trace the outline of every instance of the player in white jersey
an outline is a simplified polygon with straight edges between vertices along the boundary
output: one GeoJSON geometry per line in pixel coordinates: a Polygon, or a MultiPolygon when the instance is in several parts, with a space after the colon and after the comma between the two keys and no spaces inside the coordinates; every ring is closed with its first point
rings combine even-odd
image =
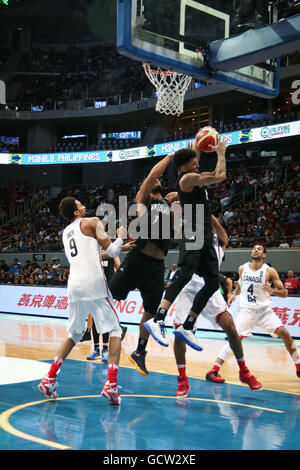
{"type": "MultiPolygon", "coordinates": [[[[219,288],[210,298],[201,314],[211,322],[215,328],[222,328],[227,336],[240,368],[240,379],[243,383],[247,383],[251,389],[256,390],[263,387],[250,372],[246,366],[240,337],[237,332],[226,302],[219,288]]],[[[189,282],[183,289],[177,299],[173,323],[176,329],[174,332],[175,337],[174,346],[174,350],[175,358],[179,374],[177,378],[178,384],[177,397],[184,398],[188,396],[190,387],[186,373],[186,346],[187,340],[182,340],[181,329],[186,317],[186,312],[189,311],[195,296],[205,283],[204,279],[195,273],[189,282]]],[[[214,246],[218,257],[219,269],[222,262],[228,239],[226,232],[216,217],[212,216],[212,227],[214,234],[214,246]]],[[[213,375],[214,381],[218,381],[218,378],[212,370],[208,373],[213,375]]],[[[193,343],[189,346],[193,347],[193,343]]]]}
{"type": "MultiPolygon", "coordinates": [[[[252,261],[239,266],[239,280],[235,289],[228,301],[229,306],[240,294],[238,313],[236,320],[236,328],[241,338],[252,336],[252,332],[257,326],[263,329],[273,337],[279,337],[283,340],[287,350],[295,364],[297,376],[300,378],[300,361],[295,342],[288,331],[283,325],[280,319],[273,311],[271,307],[271,295],[277,296],[285,298],[288,294],[282,283],[276,270],[264,262],[266,255],[266,250],[264,246],[258,244],[253,247],[251,255],[252,261]]],[[[222,349],[219,354],[213,369],[219,372],[220,368],[231,352],[230,345],[226,344],[222,349]]]]}
{"type": "Polygon", "coordinates": [[[113,404],[120,405],[120,395],[117,388],[117,375],[120,356],[122,332],[117,314],[113,307],[113,300],[108,287],[101,261],[100,247],[104,250],[108,256],[113,258],[119,255],[123,245],[123,238],[128,234],[122,226],[116,240],[113,244],[105,232],[103,225],[97,217],[85,218],[86,208],[73,197],[66,197],[60,202],[59,209],[61,215],[70,222],[63,232],[63,242],[66,256],[70,264],[70,271],[68,283],[69,318],[67,327],[68,337],[59,348],[56,356],[49,371],[38,386],[42,394],[48,398],[57,398],[56,386],[57,386],[56,378],[61,365],[81,338],[85,330],[86,322],[89,313],[91,313],[97,329],[99,333],[110,332],[109,349],[109,360],[108,377],[101,394],[113,404]]]}

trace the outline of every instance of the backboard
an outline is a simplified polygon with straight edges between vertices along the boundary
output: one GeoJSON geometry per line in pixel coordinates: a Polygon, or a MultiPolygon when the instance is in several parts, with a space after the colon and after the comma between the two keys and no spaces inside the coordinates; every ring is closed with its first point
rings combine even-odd
{"type": "MultiPolygon", "coordinates": [[[[213,61],[210,52],[210,45],[219,41],[241,36],[239,27],[243,21],[252,22],[251,26],[252,32],[260,29],[270,21],[267,4],[263,12],[257,12],[253,7],[249,13],[253,18],[244,18],[239,10],[240,0],[117,0],[117,48],[120,53],[142,62],[149,62],[151,65],[189,75],[196,79],[210,84],[219,83],[227,84],[229,89],[236,90],[270,99],[279,93],[279,77],[280,59],[271,55],[259,63],[252,63],[250,58],[248,63],[243,62],[243,66],[232,70],[223,70],[216,65],[212,66],[213,61]]],[[[238,43],[242,55],[244,41],[238,43]]],[[[219,44],[213,49],[219,51],[219,44]]],[[[258,42],[261,37],[257,36],[258,42]]],[[[243,59],[247,53],[246,49],[243,59]]]]}

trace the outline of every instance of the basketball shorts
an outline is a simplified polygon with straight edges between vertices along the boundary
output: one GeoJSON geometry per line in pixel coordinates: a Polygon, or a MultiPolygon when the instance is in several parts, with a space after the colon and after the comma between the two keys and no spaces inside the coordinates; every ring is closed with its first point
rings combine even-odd
{"type": "Polygon", "coordinates": [[[219,263],[216,251],[213,245],[213,240],[209,238],[204,240],[204,246],[199,250],[186,250],[186,242],[182,242],[180,246],[178,265],[180,268],[184,266],[190,267],[198,276],[203,277],[210,276],[208,277],[214,276],[219,277],[219,263]]]}
{"type": "Polygon", "coordinates": [[[144,311],[154,316],[158,308],[162,298],[164,290],[164,260],[159,260],[145,255],[137,250],[128,253],[120,267],[120,268],[112,277],[109,283],[109,288],[114,299],[119,300],[125,300],[131,290],[139,289],[142,297],[144,311]]]}
{"type": "Polygon", "coordinates": [[[72,339],[77,345],[86,329],[86,320],[89,314],[93,317],[97,332],[103,334],[108,332],[113,337],[121,337],[122,331],[120,325],[118,316],[113,305],[113,299],[109,297],[93,300],[69,301],[69,318],[67,326],[68,337],[72,339]]]}
{"type": "MultiPolygon", "coordinates": [[[[175,327],[183,324],[192,306],[194,298],[197,293],[204,285],[204,280],[197,275],[193,275],[192,279],[189,282],[183,289],[177,298],[173,322],[175,327]]],[[[220,290],[218,290],[209,299],[204,309],[199,316],[198,321],[203,317],[210,321],[210,322],[215,329],[220,328],[217,321],[220,314],[228,309],[227,303],[222,295],[220,290]]]]}
{"type": "Polygon", "coordinates": [[[254,327],[259,327],[263,329],[274,338],[277,338],[276,330],[283,326],[282,322],[276,314],[275,314],[270,306],[259,308],[256,309],[244,307],[240,307],[238,310],[238,314],[235,321],[238,334],[242,337],[247,337],[252,336],[252,331],[256,328],[254,327]]]}

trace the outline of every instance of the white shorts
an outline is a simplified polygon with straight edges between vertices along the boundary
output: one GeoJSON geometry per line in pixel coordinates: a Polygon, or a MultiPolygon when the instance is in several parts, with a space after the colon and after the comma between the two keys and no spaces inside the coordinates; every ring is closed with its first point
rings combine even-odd
{"type": "MultiPolygon", "coordinates": [[[[193,275],[192,279],[189,282],[181,291],[177,298],[173,322],[174,326],[182,325],[191,309],[195,296],[204,285],[204,280],[197,275],[193,275]]],[[[222,313],[228,309],[227,303],[222,295],[220,290],[217,290],[209,299],[204,309],[200,314],[198,318],[199,320],[203,317],[210,321],[215,328],[221,328],[217,322],[219,314],[222,313]]]]}
{"type": "Polygon", "coordinates": [[[93,300],[69,301],[69,318],[67,327],[68,337],[72,339],[77,344],[80,340],[86,328],[86,320],[89,314],[92,316],[98,333],[110,333],[111,336],[121,337],[122,331],[120,325],[118,316],[113,306],[113,300],[109,297],[93,300]]]}
{"type": "Polygon", "coordinates": [[[276,330],[283,326],[282,322],[276,314],[275,314],[270,306],[259,308],[258,309],[244,308],[239,308],[235,323],[236,323],[236,328],[238,332],[241,337],[247,337],[252,336],[252,331],[256,328],[254,327],[259,327],[263,329],[273,337],[277,338],[276,330]]]}

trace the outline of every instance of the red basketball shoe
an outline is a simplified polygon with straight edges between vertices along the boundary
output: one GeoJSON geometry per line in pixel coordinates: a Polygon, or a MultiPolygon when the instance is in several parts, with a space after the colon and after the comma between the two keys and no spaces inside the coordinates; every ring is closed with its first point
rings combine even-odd
{"type": "Polygon", "coordinates": [[[225,382],[225,378],[224,380],[218,373],[217,370],[213,369],[207,373],[206,376],[206,380],[209,381],[216,383],[223,383],[225,382]]]}
{"type": "Polygon", "coordinates": [[[239,372],[239,377],[241,382],[247,384],[250,388],[252,390],[258,390],[262,388],[262,384],[259,382],[257,380],[250,372],[247,368],[244,370],[239,372]]]}
{"type": "Polygon", "coordinates": [[[39,391],[47,398],[55,399],[59,397],[57,393],[56,388],[58,385],[57,381],[56,383],[56,378],[57,377],[53,378],[48,377],[48,374],[46,374],[38,386],[39,391]]]}
{"type": "Polygon", "coordinates": [[[176,392],[176,396],[180,398],[184,398],[188,397],[190,386],[187,377],[179,376],[177,378],[178,384],[178,388],[176,392]]]}
{"type": "Polygon", "coordinates": [[[101,393],[101,396],[103,396],[113,404],[116,405],[120,405],[121,401],[121,398],[119,392],[118,393],[117,383],[111,383],[107,380],[104,385],[103,389],[101,393]]]}

